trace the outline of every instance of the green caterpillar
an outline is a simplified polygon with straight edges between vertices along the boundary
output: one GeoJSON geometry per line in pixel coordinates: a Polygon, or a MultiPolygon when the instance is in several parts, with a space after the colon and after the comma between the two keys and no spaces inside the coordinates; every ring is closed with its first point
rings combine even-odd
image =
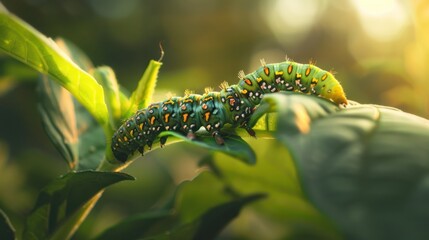
{"type": "MultiPolygon", "coordinates": [[[[240,81],[235,85],[221,84],[222,90],[218,92],[206,90],[203,95],[195,94],[187,94],[183,97],[172,97],[164,101],[152,104],[146,108],[139,110],[131,117],[125,121],[113,135],[111,146],[113,153],[117,160],[125,162],[129,156],[137,150],[143,154],[145,146],[151,147],[152,143],[162,131],[173,131],[185,134],[191,139],[195,138],[195,132],[203,127],[214,137],[216,142],[221,145],[225,142],[219,132],[225,124],[230,124],[234,127],[241,127],[247,130],[251,136],[255,136],[255,132],[247,125],[252,114],[260,103],[264,95],[281,91],[294,91],[326,98],[339,105],[347,105],[347,100],[342,87],[331,73],[311,64],[302,64],[289,61],[272,64],[265,64],[254,72],[246,75],[242,70],[239,74],[240,81]]],[[[166,138],[160,138],[161,145],[166,143],[166,138]]]]}

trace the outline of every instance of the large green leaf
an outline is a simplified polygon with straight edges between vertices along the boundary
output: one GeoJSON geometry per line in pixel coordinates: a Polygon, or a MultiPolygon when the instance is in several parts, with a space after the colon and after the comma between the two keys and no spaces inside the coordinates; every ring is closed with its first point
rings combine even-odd
{"type": "Polygon", "coordinates": [[[0,209],[0,239],[7,240],[14,240],[15,238],[15,230],[9,220],[6,214],[0,209]]]}
{"type": "Polygon", "coordinates": [[[99,198],[101,190],[114,183],[125,180],[133,180],[132,176],[122,173],[85,171],[83,172],[71,172],[55,180],[41,191],[34,209],[27,219],[25,230],[23,235],[24,239],[66,239],[72,235],[80,223],[89,212],[95,202],[99,198]]]}
{"type": "Polygon", "coordinates": [[[429,121],[425,119],[392,108],[374,105],[353,105],[335,113],[316,101],[309,107],[299,106],[303,99],[298,96],[274,95],[267,103],[279,109],[279,119],[277,137],[293,154],[305,191],[312,202],[331,218],[344,233],[348,239],[429,239],[426,223],[429,219],[429,208],[426,204],[429,200],[429,121]],[[285,109],[292,105],[296,107],[285,109]]]}
{"type": "Polygon", "coordinates": [[[38,71],[49,75],[65,88],[70,91],[77,100],[82,103],[100,124],[107,128],[108,116],[107,108],[104,99],[104,94],[102,88],[91,75],[84,71],[69,58],[52,40],[47,38],[29,25],[7,11],[3,5],[0,5],[0,48],[8,54],[38,71]]]}
{"type": "MultiPolygon", "coordinates": [[[[73,96],[64,88],[47,76],[42,74],[40,81],[39,88],[40,103],[39,101],[39,111],[42,117],[42,122],[48,135],[53,143],[66,160],[71,169],[78,170],[96,169],[104,157],[106,146],[105,136],[101,127],[82,105],[74,100],[73,96]]],[[[92,69],[92,64],[88,57],[78,48],[70,42],[63,39],[58,39],[57,42],[60,47],[71,56],[73,60],[83,69],[88,70],[92,69]]]]}
{"type": "MultiPolygon", "coordinates": [[[[251,139],[247,142],[256,150],[258,162],[252,166],[246,165],[220,154],[216,154],[210,165],[219,181],[224,184],[222,189],[231,196],[239,196],[257,193],[265,193],[268,197],[246,209],[246,215],[238,218],[235,222],[237,225],[233,227],[235,234],[243,238],[258,239],[337,239],[341,238],[336,229],[325,216],[320,213],[307,199],[303,193],[301,187],[290,152],[276,141],[272,139],[251,139]],[[258,227],[252,226],[257,223],[258,227]]],[[[210,192],[215,191],[220,187],[212,188],[213,183],[205,183],[205,187],[201,185],[198,193],[197,189],[191,198],[196,200],[183,206],[187,208],[182,212],[191,212],[200,204],[198,199],[203,198],[204,190],[210,188],[210,192]]]]}

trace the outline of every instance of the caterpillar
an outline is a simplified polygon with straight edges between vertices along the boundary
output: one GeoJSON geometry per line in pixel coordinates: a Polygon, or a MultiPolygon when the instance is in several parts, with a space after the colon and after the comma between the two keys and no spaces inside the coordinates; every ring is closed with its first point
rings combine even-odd
{"type": "MultiPolygon", "coordinates": [[[[250,136],[255,136],[255,132],[247,125],[252,114],[260,103],[264,95],[281,91],[294,91],[326,98],[339,105],[347,105],[347,100],[341,85],[331,72],[323,70],[312,64],[301,64],[287,60],[281,63],[267,64],[261,60],[262,66],[255,71],[246,75],[243,71],[239,72],[239,83],[229,86],[226,82],[222,83],[220,92],[206,90],[204,94],[185,93],[185,97],[173,97],[161,102],[153,103],[146,108],[139,110],[122,124],[113,135],[111,145],[112,152],[117,160],[125,162],[129,156],[137,150],[143,155],[145,145],[150,149],[154,140],[162,131],[173,131],[185,134],[191,139],[195,139],[195,132],[203,126],[213,137],[218,145],[225,144],[220,131],[225,124],[230,124],[234,127],[240,127],[246,129],[250,136]]],[[[164,137],[159,139],[162,147],[168,139],[164,137]]]]}

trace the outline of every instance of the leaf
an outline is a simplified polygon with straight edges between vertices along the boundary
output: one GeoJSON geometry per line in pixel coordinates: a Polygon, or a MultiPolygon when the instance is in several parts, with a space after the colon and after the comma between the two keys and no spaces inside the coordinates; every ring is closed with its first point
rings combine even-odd
{"type": "Polygon", "coordinates": [[[79,163],[74,170],[95,170],[105,158],[106,143],[105,134],[102,128],[95,120],[86,110],[81,104],[75,102],[75,109],[77,117],[77,127],[79,135],[79,163]]]}
{"type": "MultiPolygon", "coordinates": [[[[233,196],[241,196],[256,193],[265,193],[268,197],[246,209],[246,215],[236,219],[230,229],[232,236],[239,236],[244,239],[250,238],[257,239],[341,239],[340,235],[328,219],[317,210],[307,199],[303,193],[301,187],[292,158],[291,153],[274,139],[248,139],[249,145],[254,148],[258,159],[256,165],[246,165],[219,154],[215,154],[213,160],[209,165],[215,174],[219,182],[224,184],[224,193],[233,196]]],[[[209,182],[207,182],[195,189],[195,195],[190,196],[195,200],[203,194],[207,194],[204,189],[210,189],[210,193],[220,188],[209,182]]],[[[187,205],[187,211],[197,208],[199,199],[187,205]]],[[[215,198],[209,194],[208,198],[215,198]]]]}
{"type": "Polygon", "coordinates": [[[159,70],[162,65],[162,63],[158,61],[151,60],[139,82],[137,87],[132,94],[130,98],[130,109],[123,115],[123,119],[128,117],[139,109],[145,108],[151,103],[157,80],[159,70]]]}
{"type": "Polygon", "coordinates": [[[25,229],[23,235],[24,239],[45,239],[49,238],[56,239],[66,239],[71,236],[77,227],[76,223],[78,223],[85,218],[94,203],[93,199],[97,200],[100,195],[99,192],[106,187],[114,183],[125,180],[134,180],[131,176],[123,173],[85,171],[81,172],[71,172],[55,180],[42,190],[38,198],[35,208],[27,219],[25,229]]]}
{"type": "Polygon", "coordinates": [[[272,102],[279,110],[278,138],[293,154],[304,189],[311,201],[334,221],[348,239],[429,239],[429,234],[425,222],[429,221],[429,209],[427,205],[429,198],[429,120],[388,107],[373,105],[354,105],[340,111],[331,111],[321,104],[316,102],[303,108],[292,108],[283,102],[272,102]]]}
{"type": "Polygon", "coordinates": [[[14,240],[15,238],[15,230],[10,222],[10,221],[6,214],[0,209],[0,239],[7,240],[14,240]]]}
{"type": "MultiPolygon", "coordinates": [[[[40,80],[39,93],[40,102],[39,105],[39,111],[42,117],[42,122],[48,135],[53,143],[69,164],[70,169],[81,170],[96,169],[97,167],[104,158],[104,152],[106,148],[105,136],[101,127],[82,105],[74,100],[71,94],[65,89],[59,85],[49,77],[43,74],[40,80]]],[[[92,67],[92,63],[84,53],[70,42],[63,39],[59,39],[57,44],[65,51],[83,68],[88,70],[92,67]]]]}
{"type": "Polygon", "coordinates": [[[263,194],[256,194],[244,197],[213,207],[202,215],[197,219],[187,224],[181,226],[165,235],[171,237],[171,239],[215,239],[225,227],[228,224],[238,216],[243,207],[258,200],[262,199],[267,196],[263,194]]]}
{"type": "Polygon", "coordinates": [[[39,97],[40,101],[38,105],[38,109],[41,116],[43,125],[46,132],[54,145],[67,162],[70,169],[74,169],[77,165],[79,160],[78,133],[73,100],[71,95],[67,90],[60,86],[55,82],[49,80],[47,76],[43,75],[39,80],[39,97]]]}
{"type": "Polygon", "coordinates": [[[108,116],[107,108],[104,99],[104,94],[102,88],[91,75],[79,68],[52,40],[47,38],[29,25],[9,12],[1,4],[0,9],[0,48],[8,54],[38,71],[43,74],[47,74],[54,78],[58,83],[71,92],[76,99],[87,109],[102,126],[106,127],[108,116]]]}
{"type": "Polygon", "coordinates": [[[213,151],[221,152],[236,158],[248,164],[256,164],[256,158],[255,154],[253,150],[240,136],[231,134],[223,134],[222,137],[225,141],[224,145],[220,145],[215,142],[212,136],[208,134],[198,133],[196,140],[191,140],[185,136],[181,134],[174,132],[168,131],[160,133],[159,137],[172,136],[183,141],[185,141],[191,144],[209,149],[213,151]]]}
{"type": "MultiPolygon", "coordinates": [[[[105,92],[105,99],[109,114],[110,122],[113,123],[121,118],[121,105],[120,92],[116,77],[114,72],[111,68],[107,66],[98,67],[94,70],[93,75],[97,81],[101,84],[105,92]]],[[[112,128],[116,128],[114,125],[112,128]]]]}
{"type": "Polygon", "coordinates": [[[146,236],[150,236],[155,233],[155,234],[166,231],[171,227],[174,217],[175,219],[173,212],[170,210],[159,210],[135,215],[126,219],[122,221],[118,224],[111,227],[95,238],[97,240],[110,240],[123,239],[125,238],[129,240],[134,239],[140,239],[146,236]]]}

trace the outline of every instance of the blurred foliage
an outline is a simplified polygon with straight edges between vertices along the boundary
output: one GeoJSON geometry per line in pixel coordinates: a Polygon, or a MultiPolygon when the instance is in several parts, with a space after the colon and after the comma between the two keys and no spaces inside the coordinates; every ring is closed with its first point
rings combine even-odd
{"type": "MultiPolygon", "coordinates": [[[[168,91],[180,96],[186,88],[201,93],[206,86],[216,87],[225,80],[235,84],[238,70],[253,71],[259,64],[259,59],[265,58],[267,62],[280,62],[287,56],[299,62],[316,60],[317,65],[325,69],[333,69],[344,87],[349,98],[365,103],[377,103],[396,107],[429,118],[428,76],[427,63],[429,59],[429,28],[428,2],[415,0],[352,1],[314,0],[297,1],[287,0],[252,1],[246,0],[224,1],[153,1],[75,0],[57,1],[35,0],[2,0],[3,4],[12,12],[48,36],[52,37],[61,36],[69,39],[84,50],[96,64],[112,66],[121,85],[133,90],[149,59],[157,59],[161,53],[157,44],[162,43],[166,52],[154,99],[164,99],[168,91]]],[[[114,225],[132,214],[158,208],[170,199],[177,185],[186,180],[194,179],[194,185],[184,184],[183,188],[189,195],[179,195],[178,204],[187,215],[180,216],[183,222],[190,221],[212,207],[229,202],[234,194],[243,194],[266,191],[270,193],[268,199],[253,203],[242,211],[242,217],[233,222],[222,234],[225,238],[235,236],[247,239],[251,238],[288,236],[291,240],[302,237],[337,238],[336,227],[352,235],[354,223],[346,221],[335,227],[305,200],[295,172],[290,159],[280,163],[271,155],[283,147],[266,140],[250,141],[258,150],[258,163],[253,167],[219,154],[207,162],[213,171],[198,175],[203,170],[196,163],[207,155],[206,150],[185,143],[175,144],[161,151],[151,152],[124,171],[138,178],[134,182],[111,187],[76,234],[74,239],[85,239],[96,236],[108,227],[114,225]],[[191,201],[179,203],[191,195],[208,206],[194,207],[191,201]],[[235,184],[246,185],[238,193],[235,184]],[[225,175],[216,175],[216,169],[221,170],[225,175]],[[264,172],[271,172],[269,176],[258,176],[264,172]],[[255,229],[256,235],[247,229],[255,229]],[[268,182],[273,189],[266,188],[268,182]]],[[[22,223],[33,207],[39,191],[53,179],[67,171],[67,167],[48,139],[41,125],[41,117],[37,114],[35,88],[38,74],[14,60],[0,55],[0,193],[0,205],[16,229],[22,230],[22,223]]],[[[344,219],[344,214],[366,213],[357,223],[363,223],[372,215],[367,212],[345,209],[343,205],[332,206],[324,200],[332,198],[317,191],[310,192],[310,196],[322,202],[318,205],[334,219],[344,219]]],[[[337,192],[334,204],[350,197],[337,192]]],[[[393,185],[389,185],[388,194],[395,194],[393,185]]],[[[368,204],[365,209],[373,210],[373,205],[368,204]]],[[[353,170],[346,162],[342,167],[353,170]]],[[[317,187],[317,177],[312,183],[317,187]]]]}

